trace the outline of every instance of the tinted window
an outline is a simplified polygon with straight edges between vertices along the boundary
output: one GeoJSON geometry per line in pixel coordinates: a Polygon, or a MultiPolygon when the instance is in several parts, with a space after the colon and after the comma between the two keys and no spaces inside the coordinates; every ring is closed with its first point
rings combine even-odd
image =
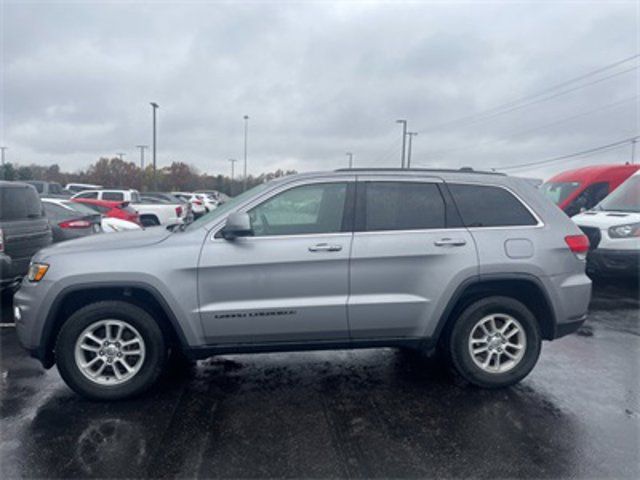
{"type": "Polygon", "coordinates": [[[76,196],[76,198],[96,199],[98,198],[98,192],[84,192],[86,193],[81,193],[76,196]]]}
{"type": "Polygon", "coordinates": [[[87,215],[95,214],[96,211],[100,211],[97,209],[91,208],[89,205],[70,201],[66,201],[62,203],[68,208],[73,210],[73,211],[87,215]]]}
{"type": "Polygon", "coordinates": [[[437,185],[432,183],[406,182],[366,182],[364,222],[363,228],[367,231],[400,230],[410,230],[444,228],[445,224],[445,206],[444,201],[437,185]]]}
{"type": "Polygon", "coordinates": [[[564,209],[568,216],[572,216],[577,214],[584,209],[590,209],[606,197],[609,192],[609,186],[607,182],[599,182],[588,186],[564,209]]]}
{"type": "Polygon", "coordinates": [[[63,192],[63,190],[60,184],[56,183],[50,183],[49,186],[49,190],[51,194],[62,194],[63,192]]]}
{"type": "Polygon", "coordinates": [[[5,220],[22,220],[32,218],[39,218],[43,216],[43,212],[40,200],[35,189],[31,187],[9,187],[0,189],[0,219],[5,220]]]}
{"type": "Polygon", "coordinates": [[[47,202],[43,202],[43,206],[45,210],[46,215],[48,218],[55,219],[70,218],[74,216],[74,212],[66,208],[62,207],[58,205],[47,202]]]}
{"type": "Polygon", "coordinates": [[[44,187],[43,183],[39,182],[25,182],[28,183],[34,187],[38,193],[43,193],[44,189],[44,187]]]}
{"type": "Polygon", "coordinates": [[[124,199],[124,194],[120,192],[110,192],[104,191],[106,192],[102,192],[102,200],[113,201],[123,201],[124,199]]]}
{"type": "Polygon", "coordinates": [[[505,189],[497,187],[473,185],[449,184],[449,188],[453,196],[466,227],[475,227],[516,226],[536,225],[537,221],[527,209],[515,196],[505,189]]]}
{"type": "Polygon", "coordinates": [[[328,183],[326,184],[316,184],[296,187],[281,193],[252,209],[249,213],[253,230],[255,236],[331,233],[341,232],[346,195],[347,183],[328,183]]]}
{"type": "Polygon", "coordinates": [[[136,192],[132,192],[131,195],[131,201],[134,203],[140,203],[141,199],[140,200],[140,195],[136,192]]]}

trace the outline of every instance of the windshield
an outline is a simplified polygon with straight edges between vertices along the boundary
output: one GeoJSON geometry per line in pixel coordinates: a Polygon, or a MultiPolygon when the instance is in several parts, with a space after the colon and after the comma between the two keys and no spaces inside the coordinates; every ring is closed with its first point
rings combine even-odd
{"type": "Polygon", "coordinates": [[[229,200],[225,203],[199,218],[184,228],[188,231],[199,228],[223,216],[247,199],[267,189],[269,183],[263,183],[229,200]]]}
{"type": "Polygon", "coordinates": [[[541,190],[545,196],[546,196],[557,205],[563,202],[580,186],[580,182],[547,182],[541,186],[541,190]]]}
{"type": "Polygon", "coordinates": [[[640,213],[640,175],[635,175],[631,177],[598,204],[595,208],[599,210],[609,211],[630,212],[640,213]]]}

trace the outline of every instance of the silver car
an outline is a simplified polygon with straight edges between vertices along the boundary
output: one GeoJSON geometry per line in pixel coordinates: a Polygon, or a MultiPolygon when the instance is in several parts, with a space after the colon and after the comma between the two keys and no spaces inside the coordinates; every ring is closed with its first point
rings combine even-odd
{"type": "Polygon", "coordinates": [[[446,170],[357,170],[292,175],[257,187],[233,199],[189,225],[173,231],[158,229],[121,233],[117,242],[108,236],[95,236],[46,248],[35,256],[28,274],[15,298],[15,319],[21,344],[47,367],[56,364],[67,385],[85,397],[114,400],[138,394],[154,383],[170,356],[177,354],[192,360],[225,353],[383,347],[405,347],[444,353],[454,372],[472,384],[489,388],[509,386],[530,373],[540,354],[542,340],[553,340],[576,330],[586,319],[592,284],[585,274],[586,237],[561,211],[525,181],[494,173],[446,170]]]}

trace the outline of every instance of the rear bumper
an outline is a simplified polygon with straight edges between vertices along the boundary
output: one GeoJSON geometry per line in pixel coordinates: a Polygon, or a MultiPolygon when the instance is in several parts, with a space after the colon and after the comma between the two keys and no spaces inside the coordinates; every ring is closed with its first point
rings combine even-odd
{"type": "Polygon", "coordinates": [[[636,250],[595,249],[588,253],[587,262],[587,268],[588,272],[607,274],[632,275],[638,276],[640,273],[640,251],[636,250]]]}
{"type": "Polygon", "coordinates": [[[4,253],[0,253],[0,286],[5,287],[18,283],[23,276],[27,273],[29,266],[30,258],[25,258],[13,259],[4,253]]]}
{"type": "Polygon", "coordinates": [[[555,329],[554,335],[554,339],[557,339],[575,332],[583,325],[587,318],[586,314],[578,319],[574,320],[564,323],[556,324],[555,329]]]}

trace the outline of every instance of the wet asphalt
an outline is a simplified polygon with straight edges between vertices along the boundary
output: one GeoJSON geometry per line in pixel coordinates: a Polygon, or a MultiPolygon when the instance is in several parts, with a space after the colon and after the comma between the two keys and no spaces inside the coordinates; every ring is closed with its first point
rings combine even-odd
{"type": "Polygon", "coordinates": [[[640,478],[640,307],[637,284],[600,283],[595,288],[590,319],[578,333],[544,345],[540,361],[530,376],[519,385],[499,391],[486,391],[463,385],[446,373],[438,362],[419,355],[391,349],[325,352],[221,356],[203,361],[190,371],[169,373],[153,390],[141,398],[117,403],[98,403],[79,398],[64,385],[55,368],[46,371],[19,348],[13,328],[0,328],[1,394],[0,419],[0,477],[241,477],[260,478],[395,477],[519,477],[640,478]]]}

